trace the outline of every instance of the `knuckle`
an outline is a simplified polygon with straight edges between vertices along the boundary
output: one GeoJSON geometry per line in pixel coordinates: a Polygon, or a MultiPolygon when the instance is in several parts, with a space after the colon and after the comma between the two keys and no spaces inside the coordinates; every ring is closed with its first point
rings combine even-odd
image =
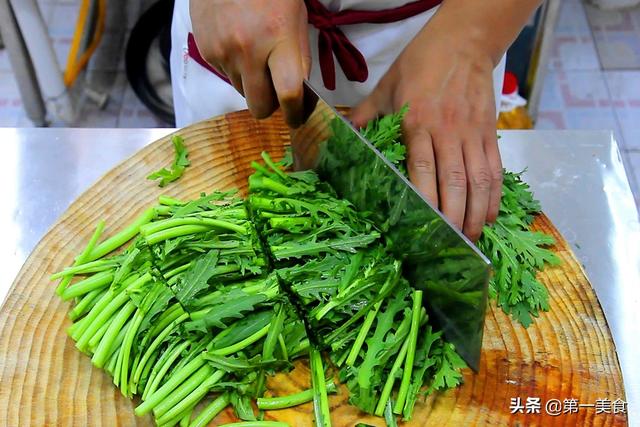
{"type": "Polygon", "coordinates": [[[471,175],[471,181],[470,183],[472,188],[478,190],[489,190],[491,186],[492,182],[492,176],[487,168],[481,168],[471,175]]]}
{"type": "Polygon", "coordinates": [[[203,51],[203,56],[207,62],[212,63],[221,63],[226,62],[227,58],[227,52],[222,43],[212,43],[206,47],[203,51]]]}
{"type": "Polygon", "coordinates": [[[280,90],[279,99],[282,104],[292,104],[302,97],[302,84],[300,87],[289,85],[280,90]]]}
{"type": "Polygon", "coordinates": [[[272,36],[276,36],[280,34],[289,24],[288,20],[282,13],[277,13],[270,16],[266,19],[264,23],[265,27],[264,28],[267,35],[272,36]]]}
{"type": "MultiPolygon", "coordinates": [[[[406,128],[414,130],[425,129],[436,116],[436,112],[433,103],[425,100],[418,102],[408,102],[409,108],[403,120],[403,124],[406,128]]],[[[406,96],[402,98],[408,99],[406,96]]]]}
{"type": "Polygon", "coordinates": [[[445,172],[445,182],[448,187],[452,189],[461,190],[465,190],[467,186],[467,178],[464,170],[460,169],[453,169],[445,172]]]}
{"type": "Polygon", "coordinates": [[[497,185],[502,185],[503,181],[503,173],[501,169],[495,169],[491,174],[491,180],[492,184],[497,185]]]}
{"type": "Polygon", "coordinates": [[[228,37],[227,43],[230,49],[235,51],[246,52],[251,48],[252,44],[252,40],[249,36],[246,30],[240,27],[235,27],[231,32],[228,37]]]}
{"type": "Polygon", "coordinates": [[[419,112],[414,109],[409,108],[411,109],[407,112],[403,120],[405,125],[406,126],[413,129],[419,127],[422,123],[422,121],[419,112]]]}
{"type": "Polygon", "coordinates": [[[424,175],[431,175],[435,174],[436,170],[436,166],[434,160],[422,157],[417,157],[419,158],[411,159],[411,165],[417,174],[424,175]]]}

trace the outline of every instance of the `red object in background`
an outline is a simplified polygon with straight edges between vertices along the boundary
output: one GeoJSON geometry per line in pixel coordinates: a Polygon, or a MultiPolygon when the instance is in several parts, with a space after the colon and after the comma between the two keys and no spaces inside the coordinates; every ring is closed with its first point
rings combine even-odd
{"type": "Polygon", "coordinates": [[[506,71],[505,73],[502,91],[502,94],[507,95],[514,94],[518,92],[518,80],[516,76],[512,72],[506,71]]]}

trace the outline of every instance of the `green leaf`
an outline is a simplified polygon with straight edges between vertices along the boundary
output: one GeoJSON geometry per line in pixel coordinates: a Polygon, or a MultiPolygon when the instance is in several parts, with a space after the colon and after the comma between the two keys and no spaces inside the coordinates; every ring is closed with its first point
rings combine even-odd
{"type": "Polygon", "coordinates": [[[376,317],[376,326],[374,332],[365,342],[366,347],[364,359],[356,369],[357,373],[352,381],[350,401],[366,412],[373,413],[377,400],[377,394],[382,386],[385,379],[382,374],[382,370],[391,357],[397,352],[400,343],[394,335],[396,324],[394,320],[397,314],[401,313],[408,304],[406,298],[408,294],[408,288],[404,288],[390,298],[385,306],[376,317]]]}
{"type": "Polygon", "coordinates": [[[238,298],[219,304],[213,305],[205,316],[200,320],[192,323],[202,324],[206,329],[217,328],[223,329],[227,327],[226,320],[233,319],[242,318],[246,312],[254,311],[255,306],[267,300],[267,296],[263,294],[248,295],[238,289],[238,298]]]}
{"type": "Polygon", "coordinates": [[[174,160],[170,170],[163,168],[147,176],[147,179],[152,180],[159,180],[159,186],[163,187],[172,182],[175,181],[181,177],[185,170],[190,164],[187,151],[183,140],[180,136],[174,135],[171,140],[175,151],[174,160]]]}
{"type": "Polygon", "coordinates": [[[210,365],[216,369],[231,373],[244,375],[248,372],[253,371],[265,370],[276,371],[285,371],[291,369],[292,365],[288,361],[272,359],[263,360],[261,355],[257,355],[249,359],[244,355],[230,356],[220,356],[206,352],[204,352],[203,357],[210,365]]]}
{"type": "Polygon", "coordinates": [[[185,273],[178,282],[175,292],[176,298],[185,306],[189,306],[194,297],[203,290],[208,288],[208,281],[216,272],[216,268],[218,264],[219,256],[219,250],[212,250],[196,259],[191,266],[185,273]]]}
{"type": "Polygon", "coordinates": [[[212,340],[213,348],[216,349],[225,348],[241,341],[257,332],[269,324],[273,316],[273,312],[270,309],[258,312],[253,312],[240,319],[235,322],[212,340]]]}
{"type": "Polygon", "coordinates": [[[251,404],[251,399],[246,395],[242,395],[234,392],[230,394],[230,402],[233,407],[237,417],[245,421],[255,421],[256,417],[251,404]]]}
{"type": "Polygon", "coordinates": [[[442,345],[435,349],[429,356],[436,359],[435,365],[436,369],[433,375],[433,380],[430,385],[429,391],[446,389],[455,387],[461,383],[462,377],[460,370],[466,367],[466,365],[462,358],[457,354],[452,343],[442,342],[442,345]]]}

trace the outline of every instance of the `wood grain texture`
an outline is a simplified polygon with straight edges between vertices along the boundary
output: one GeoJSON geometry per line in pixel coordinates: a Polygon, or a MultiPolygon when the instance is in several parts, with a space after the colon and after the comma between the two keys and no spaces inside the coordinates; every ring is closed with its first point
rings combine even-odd
{"type": "MultiPolygon", "coordinates": [[[[71,323],[66,316],[70,306],[55,295],[55,284],[48,280],[49,275],[72,263],[73,257],[81,251],[100,218],[107,220],[106,237],[127,224],[162,194],[187,199],[215,189],[245,188],[251,160],[259,159],[260,151],[266,150],[278,157],[288,141],[288,131],[277,117],[264,121],[254,121],[243,111],[203,122],[180,131],[188,148],[192,165],[178,182],[162,189],[144,178],[148,173],[171,163],[174,151],[168,137],[151,144],[109,172],[73,203],[37,246],[19,273],[0,312],[0,426],[114,426],[152,425],[151,417],[135,418],[133,411],[135,402],[121,396],[106,373],[92,366],[89,357],[76,350],[65,330],[71,323]]],[[[433,396],[417,406],[413,420],[405,424],[414,426],[471,425],[619,426],[628,424],[624,414],[596,414],[595,408],[582,408],[576,413],[553,417],[544,414],[544,403],[550,399],[578,399],[580,403],[593,404],[599,399],[624,399],[623,383],[614,345],[600,305],[582,269],[566,243],[546,217],[542,215],[535,221],[535,228],[554,235],[558,241],[555,250],[563,262],[561,266],[545,270],[539,278],[549,288],[551,309],[527,329],[515,324],[492,304],[487,314],[480,370],[478,374],[465,371],[465,384],[458,389],[433,396]],[[510,398],[540,397],[542,404],[541,414],[510,414],[510,398]]],[[[363,415],[347,404],[346,390],[341,387],[341,393],[330,398],[333,426],[353,426],[360,422],[383,427],[384,420],[363,415]]],[[[268,383],[274,395],[288,394],[309,386],[308,369],[303,361],[291,374],[272,377],[268,383]]],[[[293,426],[312,426],[311,403],[291,410],[269,412],[266,418],[287,421],[293,426]]],[[[228,409],[211,424],[216,425],[234,420],[228,409]]]]}

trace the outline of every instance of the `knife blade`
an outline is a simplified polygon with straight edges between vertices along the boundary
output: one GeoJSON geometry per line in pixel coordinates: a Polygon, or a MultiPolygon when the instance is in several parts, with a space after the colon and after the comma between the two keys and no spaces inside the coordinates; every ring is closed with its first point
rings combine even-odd
{"type": "Polygon", "coordinates": [[[478,371],[487,298],[487,287],[491,269],[490,261],[458,230],[418,192],[414,185],[332,106],[324,100],[319,93],[309,82],[304,81],[304,124],[290,133],[295,170],[314,169],[320,177],[330,183],[340,196],[350,201],[359,211],[366,211],[383,232],[388,245],[394,256],[403,261],[403,276],[415,287],[424,291],[426,308],[431,320],[442,330],[446,339],[455,345],[457,351],[472,369],[478,371]]]}

